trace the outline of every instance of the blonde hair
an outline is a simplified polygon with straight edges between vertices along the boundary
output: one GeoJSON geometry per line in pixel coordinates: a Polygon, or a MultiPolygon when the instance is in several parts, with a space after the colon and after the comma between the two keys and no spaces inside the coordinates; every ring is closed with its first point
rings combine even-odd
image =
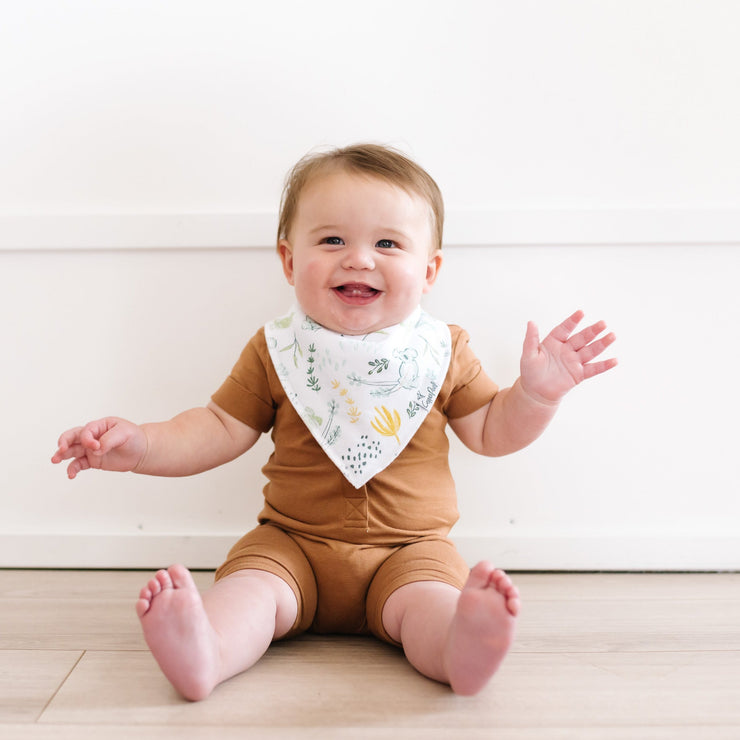
{"type": "Polygon", "coordinates": [[[444,205],[440,190],[436,183],[426,171],[402,153],[390,147],[373,144],[358,144],[323,152],[310,154],[302,158],[287,175],[280,204],[277,240],[287,239],[295,218],[301,193],[317,177],[337,169],[378,178],[426,200],[432,212],[432,251],[441,248],[444,217],[444,205]]]}

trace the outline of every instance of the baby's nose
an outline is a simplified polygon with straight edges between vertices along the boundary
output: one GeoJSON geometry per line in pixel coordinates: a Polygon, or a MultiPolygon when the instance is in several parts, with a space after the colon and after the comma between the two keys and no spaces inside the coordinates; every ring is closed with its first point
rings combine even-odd
{"type": "Polygon", "coordinates": [[[375,265],[374,260],[375,254],[373,248],[362,245],[352,245],[343,251],[343,258],[342,265],[345,269],[368,270],[374,269],[375,265]]]}

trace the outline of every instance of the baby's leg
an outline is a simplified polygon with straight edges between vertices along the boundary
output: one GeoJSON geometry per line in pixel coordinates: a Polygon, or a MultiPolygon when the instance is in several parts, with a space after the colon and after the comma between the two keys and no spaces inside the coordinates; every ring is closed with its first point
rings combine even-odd
{"type": "Polygon", "coordinates": [[[297,612],[297,602],[292,589],[280,578],[264,571],[252,570],[239,571],[223,578],[201,596],[188,569],[175,565],[156,574],[141,591],[136,607],[147,643],[164,674],[184,697],[191,700],[204,699],[221,682],[245,670],[258,661],[273,639],[286,635],[294,623],[297,612]]]}
{"type": "Polygon", "coordinates": [[[450,585],[434,581],[410,583],[396,590],[388,599],[383,610],[383,625],[391,638],[401,643],[411,664],[425,676],[450,684],[455,693],[469,695],[477,693],[497,670],[513,641],[515,618],[519,609],[518,592],[506,574],[483,561],[473,568],[462,592],[450,585]]]}

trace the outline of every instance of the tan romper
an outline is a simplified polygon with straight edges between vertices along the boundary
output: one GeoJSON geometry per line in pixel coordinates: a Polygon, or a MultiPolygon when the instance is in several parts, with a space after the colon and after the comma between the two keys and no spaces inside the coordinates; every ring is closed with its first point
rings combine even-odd
{"type": "Polygon", "coordinates": [[[237,542],[216,574],[217,580],[242,569],[259,569],[278,575],[290,585],[298,601],[298,615],[290,636],[309,629],[316,632],[371,633],[392,643],[382,624],[382,611],[386,600],[399,586],[418,581],[440,581],[461,588],[468,576],[468,567],[447,536],[458,515],[455,489],[448,463],[449,444],[445,431],[448,419],[464,417],[487,404],[498,391],[469,347],[467,332],[451,324],[452,351],[449,369],[434,405],[414,437],[394,462],[357,490],[349,483],[324,453],[290,403],[273,368],[262,329],[250,340],[228,378],[212,398],[227,413],[262,433],[271,430],[275,449],[262,471],[269,480],[264,489],[265,505],[259,516],[259,526],[237,542]]]}

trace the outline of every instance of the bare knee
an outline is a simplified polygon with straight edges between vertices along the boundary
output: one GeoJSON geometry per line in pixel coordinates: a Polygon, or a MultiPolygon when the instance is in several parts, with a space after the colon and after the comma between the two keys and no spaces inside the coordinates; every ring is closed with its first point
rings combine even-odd
{"type": "Polygon", "coordinates": [[[289,632],[295,624],[298,612],[298,601],[292,588],[285,580],[278,576],[269,572],[255,569],[246,569],[229,574],[218,581],[211,587],[209,596],[212,598],[228,591],[231,599],[237,590],[241,596],[251,602],[258,602],[274,607],[275,621],[274,639],[279,639],[289,632]]]}
{"type": "Polygon", "coordinates": [[[412,622],[433,616],[436,623],[440,618],[444,622],[451,621],[460,593],[458,589],[446,583],[434,581],[421,581],[407,584],[402,586],[392,593],[385,603],[382,614],[383,627],[391,639],[399,643],[403,643],[404,625],[407,621],[412,622]],[[411,620],[406,619],[411,613],[411,620]]]}

